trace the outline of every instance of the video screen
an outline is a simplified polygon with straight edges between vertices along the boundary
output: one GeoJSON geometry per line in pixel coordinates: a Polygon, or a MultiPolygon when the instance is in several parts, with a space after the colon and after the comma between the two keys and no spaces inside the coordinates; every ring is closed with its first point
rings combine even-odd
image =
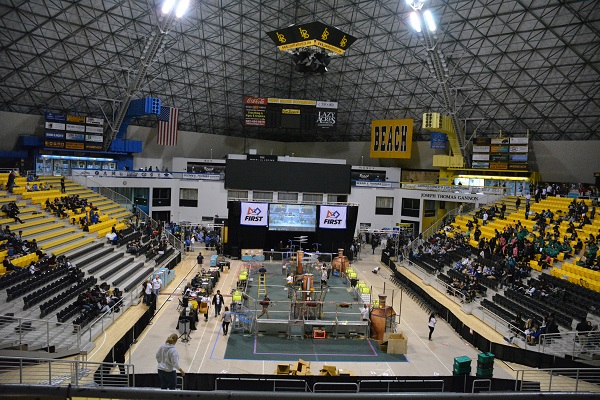
{"type": "Polygon", "coordinates": [[[316,229],[316,205],[285,204],[271,203],[269,206],[269,230],[274,231],[295,231],[314,232],[316,229]]]}

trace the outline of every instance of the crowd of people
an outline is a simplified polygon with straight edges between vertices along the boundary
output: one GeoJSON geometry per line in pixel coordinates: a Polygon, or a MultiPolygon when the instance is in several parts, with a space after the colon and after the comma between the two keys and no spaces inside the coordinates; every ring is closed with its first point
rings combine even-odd
{"type": "MultiPolygon", "coordinates": [[[[75,214],[81,214],[86,213],[89,204],[91,209],[94,209],[90,202],[88,205],[87,199],[78,197],[80,195],[68,195],[70,196],[55,197],[52,201],[48,198],[45,202],[45,210],[57,215],[60,218],[69,218],[69,210],[75,214]]],[[[78,222],[83,225],[83,221],[88,222],[87,216],[78,222]]],[[[73,224],[77,221],[73,220],[73,224]]]]}
{"type": "Polygon", "coordinates": [[[20,210],[17,204],[13,201],[2,205],[0,209],[8,218],[13,218],[16,222],[23,223],[23,221],[17,216],[20,212],[20,210]]]}
{"type": "Polygon", "coordinates": [[[37,242],[35,238],[31,240],[24,239],[22,231],[16,233],[11,230],[9,225],[6,225],[3,229],[0,225],[0,241],[3,241],[0,245],[0,250],[6,250],[7,254],[3,261],[6,271],[13,271],[16,267],[12,264],[11,260],[17,258],[33,253],[38,253],[39,258],[43,258],[44,253],[39,250],[37,242]]]}

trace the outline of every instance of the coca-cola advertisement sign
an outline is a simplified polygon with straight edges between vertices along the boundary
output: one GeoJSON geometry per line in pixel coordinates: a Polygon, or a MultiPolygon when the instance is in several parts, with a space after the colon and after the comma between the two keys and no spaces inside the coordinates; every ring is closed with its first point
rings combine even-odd
{"type": "Polygon", "coordinates": [[[261,105],[266,106],[268,102],[268,99],[266,98],[254,97],[250,96],[246,96],[245,99],[245,104],[250,105],[261,105]]]}

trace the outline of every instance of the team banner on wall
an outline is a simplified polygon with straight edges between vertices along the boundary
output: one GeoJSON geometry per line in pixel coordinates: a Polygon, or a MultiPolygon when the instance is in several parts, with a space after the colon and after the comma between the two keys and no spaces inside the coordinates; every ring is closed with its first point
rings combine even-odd
{"type": "Polygon", "coordinates": [[[430,141],[430,148],[433,149],[440,149],[445,150],[447,145],[447,136],[445,133],[439,132],[431,132],[430,141]]]}
{"type": "Polygon", "coordinates": [[[241,208],[240,225],[261,226],[267,226],[268,222],[267,216],[269,207],[268,208],[268,203],[255,203],[241,202],[241,208]]]}
{"type": "Polygon", "coordinates": [[[372,120],[370,158],[388,158],[407,159],[411,158],[412,141],[412,137],[414,121],[411,119],[401,119],[397,120],[372,120]]]}
{"type": "Polygon", "coordinates": [[[320,205],[320,217],[319,228],[326,229],[346,229],[346,219],[347,207],[338,207],[334,206],[320,205]]]}

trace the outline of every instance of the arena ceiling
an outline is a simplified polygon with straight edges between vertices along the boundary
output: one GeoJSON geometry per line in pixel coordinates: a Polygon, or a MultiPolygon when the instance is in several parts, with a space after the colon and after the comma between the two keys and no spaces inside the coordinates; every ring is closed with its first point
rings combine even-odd
{"type": "MultiPolygon", "coordinates": [[[[155,58],[151,61],[137,97],[152,96],[181,109],[179,129],[206,133],[284,141],[367,141],[370,137],[370,122],[374,119],[414,118],[416,139],[428,139],[428,132],[419,129],[423,112],[448,112],[438,83],[429,70],[423,42],[409,24],[410,8],[404,0],[194,0],[185,18],[176,22],[155,58]],[[246,95],[255,96],[339,101],[337,132],[274,131],[243,126],[243,102],[246,95]],[[317,20],[351,34],[358,39],[344,55],[333,59],[326,74],[306,75],[295,71],[289,54],[280,52],[265,32],[317,20]]],[[[424,6],[432,10],[438,23],[437,46],[446,62],[454,110],[463,122],[467,134],[496,136],[500,133],[529,134],[532,140],[600,140],[600,0],[427,0],[424,6]]],[[[41,115],[45,110],[98,116],[104,111],[110,120],[127,86],[141,64],[140,56],[159,22],[160,2],[153,0],[5,0],[0,3],[0,110],[41,115]]],[[[156,118],[136,119],[135,124],[156,126],[156,118]]]]}

